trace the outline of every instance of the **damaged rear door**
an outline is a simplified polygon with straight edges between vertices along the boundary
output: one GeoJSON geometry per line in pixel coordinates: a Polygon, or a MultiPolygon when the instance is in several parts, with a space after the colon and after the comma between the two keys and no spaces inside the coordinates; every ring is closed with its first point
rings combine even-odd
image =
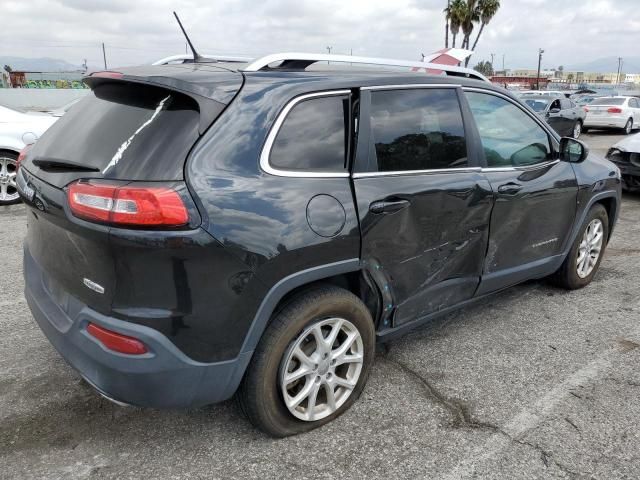
{"type": "Polygon", "coordinates": [[[353,176],[362,236],[362,258],[383,294],[385,326],[397,326],[433,313],[471,298],[479,285],[488,239],[488,229],[493,201],[490,185],[481,172],[475,153],[467,150],[468,140],[463,123],[459,98],[460,92],[455,85],[412,87],[370,87],[362,89],[358,143],[353,176]]]}

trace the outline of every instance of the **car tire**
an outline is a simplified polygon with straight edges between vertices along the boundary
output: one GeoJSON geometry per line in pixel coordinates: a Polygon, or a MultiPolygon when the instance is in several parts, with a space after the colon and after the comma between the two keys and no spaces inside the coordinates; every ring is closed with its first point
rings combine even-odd
{"type": "Polygon", "coordinates": [[[629,118],[623,129],[623,133],[626,135],[630,135],[632,133],[633,127],[633,119],[631,118],[629,118]]]}
{"type": "Polygon", "coordinates": [[[583,288],[590,283],[598,270],[606,249],[609,231],[609,221],[606,209],[600,204],[595,204],[589,211],[567,256],[559,270],[550,278],[556,286],[571,290],[583,288]],[[593,257],[597,250],[597,257],[593,257]]]}
{"type": "Polygon", "coordinates": [[[582,121],[578,120],[577,120],[574,125],[572,132],[572,138],[577,139],[578,139],[583,131],[582,121]]]}
{"type": "Polygon", "coordinates": [[[587,127],[583,125],[582,128],[582,133],[588,133],[589,131],[589,127],[587,127]]]}
{"type": "Polygon", "coordinates": [[[370,312],[360,299],[347,290],[329,285],[317,287],[297,295],[275,314],[259,342],[239,389],[237,397],[241,408],[254,426],[275,437],[284,437],[308,431],[330,422],[350,408],[364,388],[374,358],[375,348],[375,330],[370,312]],[[331,336],[335,333],[336,338],[331,343],[331,336]],[[318,340],[320,334],[324,340],[318,340]]]}
{"type": "Polygon", "coordinates": [[[0,206],[15,204],[21,201],[17,191],[16,180],[16,171],[18,155],[17,153],[6,151],[0,151],[0,206]]]}

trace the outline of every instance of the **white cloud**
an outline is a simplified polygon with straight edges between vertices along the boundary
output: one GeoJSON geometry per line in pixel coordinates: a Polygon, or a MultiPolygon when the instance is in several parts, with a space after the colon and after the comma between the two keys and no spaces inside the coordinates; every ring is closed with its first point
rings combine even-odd
{"type": "MultiPolygon", "coordinates": [[[[444,40],[444,21],[442,12],[447,0],[353,0],[317,0],[312,2],[296,0],[235,0],[220,2],[192,0],[3,0],[0,39],[3,55],[30,57],[55,56],[79,65],[85,57],[94,65],[102,64],[101,41],[106,44],[110,66],[138,64],[183,51],[185,44],[172,16],[172,10],[177,10],[193,40],[202,52],[257,55],[278,51],[305,51],[324,52],[327,46],[332,46],[335,53],[348,53],[352,48],[354,54],[419,59],[422,52],[427,53],[442,47],[444,40]]],[[[506,67],[533,67],[537,59],[537,48],[545,48],[545,67],[584,62],[598,57],[635,55],[640,36],[636,0],[502,0],[503,5],[493,22],[486,28],[474,60],[489,59],[492,52],[496,54],[498,67],[506,53],[506,67]]]]}

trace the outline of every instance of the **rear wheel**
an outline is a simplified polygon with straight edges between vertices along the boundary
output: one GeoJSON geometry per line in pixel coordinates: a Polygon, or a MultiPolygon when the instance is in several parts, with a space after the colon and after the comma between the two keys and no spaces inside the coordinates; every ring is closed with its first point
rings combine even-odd
{"type": "Polygon", "coordinates": [[[568,289],[579,289],[589,284],[597,272],[605,250],[608,236],[608,215],[606,210],[601,204],[596,204],[590,210],[577,236],[567,257],[559,270],[552,276],[552,280],[556,285],[568,289]]]}
{"type": "Polygon", "coordinates": [[[20,202],[16,184],[17,162],[18,155],[11,152],[2,151],[0,154],[0,205],[7,205],[20,202]]]}
{"type": "Polygon", "coordinates": [[[633,122],[632,118],[629,118],[623,129],[625,135],[628,135],[632,133],[633,126],[633,122]]]}
{"type": "Polygon", "coordinates": [[[572,134],[572,136],[574,139],[578,139],[580,136],[582,132],[582,122],[579,120],[578,119],[575,123],[572,134]]]}
{"type": "Polygon", "coordinates": [[[279,438],[311,430],[329,422],[345,412],[356,400],[364,388],[374,356],[375,333],[370,313],[360,299],[346,290],[331,286],[323,286],[309,291],[293,299],[275,316],[265,332],[257,348],[238,392],[238,399],[243,410],[254,425],[269,434],[279,438]]]}

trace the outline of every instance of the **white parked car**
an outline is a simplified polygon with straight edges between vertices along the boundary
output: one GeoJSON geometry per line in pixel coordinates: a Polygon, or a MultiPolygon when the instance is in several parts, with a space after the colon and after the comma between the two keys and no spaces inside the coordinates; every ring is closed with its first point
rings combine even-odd
{"type": "Polygon", "coordinates": [[[0,105],[0,206],[18,202],[19,198],[15,181],[19,154],[26,146],[35,142],[58,118],[50,115],[32,115],[17,111],[0,105]]]}
{"type": "Polygon", "coordinates": [[[625,134],[629,134],[635,129],[640,128],[640,99],[635,97],[621,96],[606,97],[597,98],[586,107],[587,115],[583,128],[584,133],[590,128],[617,128],[622,129],[625,134]]]}

